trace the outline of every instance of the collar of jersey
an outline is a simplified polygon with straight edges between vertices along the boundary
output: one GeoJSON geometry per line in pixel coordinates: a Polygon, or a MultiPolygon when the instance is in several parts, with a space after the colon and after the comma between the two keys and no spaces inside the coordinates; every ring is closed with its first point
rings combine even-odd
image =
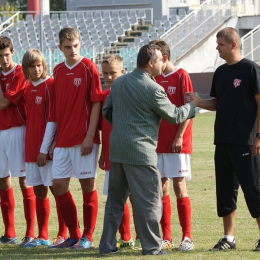
{"type": "Polygon", "coordinates": [[[71,66],[69,66],[66,62],[65,60],[65,63],[66,67],[71,70],[72,69],[80,63],[83,58],[84,57],[80,57],[79,61],[74,64],[71,66]]]}
{"type": "Polygon", "coordinates": [[[15,64],[14,62],[14,67],[10,70],[6,72],[1,71],[1,73],[5,76],[13,72],[17,66],[16,62],[15,64]]]}
{"type": "Polygon", "coordinates": [[[31,81],[31,82],[33,85],[35,87],[44,82],[51,77],[49,76],[45,77],[47,78],[42,79],[42,78],[35,82],[31,81]]]}
{"type": "Polygon", "coordinates": [[[171,72],[167,74],[162,73],[161,75],[164,77],[166,77],[173,74],[180,69],[178,68],[174,68],[176,69],[171,72]]]}

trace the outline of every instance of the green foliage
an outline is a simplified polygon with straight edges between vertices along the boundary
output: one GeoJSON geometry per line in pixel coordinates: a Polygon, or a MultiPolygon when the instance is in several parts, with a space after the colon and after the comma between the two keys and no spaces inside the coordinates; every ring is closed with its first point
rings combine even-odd
{"type": "Polygon", "coordinates": [[[18,0],[20,1],[14,0],[8,0],[9,5],[14,8],[15,8],[15,10],[23,11],[27,11],[27,0],[18,0]]]}
{"type": "Polygon", "coordinates": [[[66,11],[66,0],[50,0],[50,11],[66,11]]]}

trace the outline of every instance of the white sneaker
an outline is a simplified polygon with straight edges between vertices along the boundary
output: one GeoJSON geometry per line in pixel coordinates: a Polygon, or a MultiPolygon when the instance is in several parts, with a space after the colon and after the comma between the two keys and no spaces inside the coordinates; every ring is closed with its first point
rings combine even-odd
{"type": "Polygon", "coordinates": [[[194,244],[188,237],[184,237],[183,241],[180,243],[178,250],[181,251],[189,251],[194,249],[195,248],[194,244]]]}
{"type": "Polygon", "coordinates": [[[173,249],[174,247],[174,243],[168,240],[163,240],[162,245],[162,249],[166,250],[167,249],[173,249]]]}

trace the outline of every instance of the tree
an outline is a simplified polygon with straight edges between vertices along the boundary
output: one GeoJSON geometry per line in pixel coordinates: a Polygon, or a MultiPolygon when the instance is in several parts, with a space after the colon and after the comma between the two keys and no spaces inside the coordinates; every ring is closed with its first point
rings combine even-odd
{"type": "Polygon", "coordinates": [[[15,8],[16,9],[20,11],[27,11],[27,0],[9,0],[7,1],[10,6],[15,8]]]}
{"type": "Polygon", "coordinates": [[[66,0],[50,0],[50,11],[66,11],[66,0]]]}

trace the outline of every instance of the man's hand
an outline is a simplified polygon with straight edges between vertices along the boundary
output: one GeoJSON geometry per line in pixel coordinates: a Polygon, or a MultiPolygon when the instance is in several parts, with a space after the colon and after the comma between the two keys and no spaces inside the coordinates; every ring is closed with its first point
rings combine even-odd
{"type": "Polygon", "coordinates": [[[56,141],[56,137],[55,137],[49,149],[49,155],[53,160],[54,147],[55,149],[56,141]]]}
{"type": "Polygon", "coordinates": [[[260,138],[256,137],[254,141],[253,150],[253,155],[255,156],[259,154],[260,154],[260,138]]]}
{"type": "Polygon", "coordinates": [[[38,157],[37,158],[37,162],[36,162],[39,167],[44,167],[46,164],[46,160],[47,154],[39,153],[38,157]]]}
{"type": "Polygon", "coordinates": [[[101,152],[100,157],[98,162],[99,164],[99,168],[103,170],[105,170],[105,164],[104,155],[102,151],[101,152]]]}
{"type": "Polygon", "coordinates": [[[81,145],[81,156],[83,156],[91,153],[93,148],[93,138],[86,136],[81,145]]]}
{"type": "Polygon", "coordinates": [[[179,137],[175,137],[173,142],[172,145],[172,152],[175,153],[180,153],[180,152],[182,149],[183,141],[182,137],[178,136],[179,137]]]}
{"type": "Polygon", "coordinates": [[[188,103],[194,100],[194,97],[195,93],[193,92],[186,92],[185,95],[184,100],[185,98],[185,103],[188,103]]]}

